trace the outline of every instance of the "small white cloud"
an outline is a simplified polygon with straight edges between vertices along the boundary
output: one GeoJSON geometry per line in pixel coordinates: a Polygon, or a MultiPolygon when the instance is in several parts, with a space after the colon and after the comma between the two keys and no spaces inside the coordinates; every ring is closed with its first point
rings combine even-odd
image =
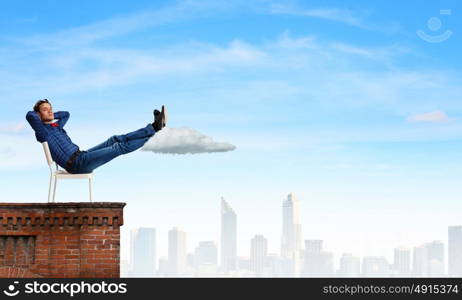
{"type": "Polygon", "coordinates": [[[377,169],[384,170],[394,169],[393,168],[395,167],[392,165],[384,163],[379,163],[381,164],[377,164],[373,166],[377,169]]]}
{"type": "Polygon", "coordinates": [[[141,149],[143,151],[151,151],[157,153],[182,154],[194,154],[201,153],[222,152],[231,151],[237,148],[233,145],[228,143],[222,142],[221,143],[213,141],[213,139],[193,129],[184,127],[180,128],[170,128],[166,127],[151,137],[141,149]]]}
{"type": "Polygon", "coordinates": [[[36,141],[34,134],[24,134],[6,133],[0,132],[0,139],[2,142],[0,145],[0,170],[9,170],[26,169],[40,166],[44,167],[47,166],[42,146],[36,141]]]}
{"type": "Polygon", "coordinates": [[[449,118],[444,112],[440,111],[436,111],[432,112],[413,115],[406,119],[410,122],[447,122],[453,120],[453,118],[449,118]]]}
{"type": "Polygon", "coordinates": [[[331,8],[304,9],[300,9],[292,6],[282,5],[277,4],[271,6],[269,11],[273,14],[281,14],[298,15],[311,17],[329,20],[343,23],[354,26],[361,27],[365,27],[362,18],[354,15],[352,11],[347,9],[331,8]]]}
{"type": "Polygon", "coordinates": [[[39,20],[38,19],[37,17],[31,17],[29,18],[20,18],[10,21],[14,24],[30,24],[35,23],[39,20]]]}
{"type": "Polygon", "coordinates": [[[337,163],[339,164],[334,164],[325,166],[326,169],[338,170],[339,169],[350,169],[354,166],[348,163],[337,163]]]}
{"type": "Polygon", "coordinates": [[[283,49],[301,49],[306,48],[310,49],[317,48],[318,45],[316,41],[316,37],[314,36],[306,36],[298,38],[294,38],[290,36],[289,30],[285,30],[282,34],[278,39],[276,45],[277,46],[283,49]]]}
{"type": "Polygon", "coordinates": [[[22,132],[25,128],[25,123],[18,123],[14,124],[0,124],[0,132],[3,133],[17,133],[22,132]]]}

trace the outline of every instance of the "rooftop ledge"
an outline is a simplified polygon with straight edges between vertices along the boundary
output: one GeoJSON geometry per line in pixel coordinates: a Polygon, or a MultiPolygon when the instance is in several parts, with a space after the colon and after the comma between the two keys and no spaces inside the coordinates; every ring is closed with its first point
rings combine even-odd
{"type": "Polygon", "coordinates": [[[127,204],[122,202],[85,202],[31,203],[5,203],[0,202],[0,233],[4,226],[17,225],[85,225],[100,225],[123,226],[123,207],[127,204]]]}
{"type": "Polygon", "coordinates": [[[127,204],[123,202],[58,202],[52,203],[44,202],[46,203],[36,202],[29,203],[11,202],[0,202],[0,209],[5,208],[36,208],[40,209],[53,208],[122,208],[127,204]]]}

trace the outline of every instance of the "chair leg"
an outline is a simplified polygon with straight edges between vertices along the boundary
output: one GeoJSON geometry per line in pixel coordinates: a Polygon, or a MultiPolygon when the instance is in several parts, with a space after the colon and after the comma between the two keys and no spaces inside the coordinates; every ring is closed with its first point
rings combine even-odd
{"type": "Polygon", "coordinates": [[[89,192],[90,202],[92,202],[92,178],[89,178],[89,192]]]}
{"type": "Polygon", "coordinates": [[[48,196],[48,204],[51,200],[51,193],[52,189],[53,175],[50,175],[49,191],[48,196]]]}
{"type": "Polygon", "coordinates": [[[54,204],[55,200],[56,187],[57,183],[57,178],[58,177],[54,176],[54,186],[53,197],[53,201],[52,201],[54,204]]]}

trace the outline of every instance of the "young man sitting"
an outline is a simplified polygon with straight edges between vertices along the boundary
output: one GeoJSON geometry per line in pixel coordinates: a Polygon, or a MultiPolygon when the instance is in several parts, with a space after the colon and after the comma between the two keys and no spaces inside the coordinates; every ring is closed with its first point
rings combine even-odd
{"type": "Polygon", "coordinates": [[[163,104],[160,112],[157,108],[153,111],[154,117],[154,122],[147,125],[147,126],[123,135],[114,135],[102,143],[85,151],[81,151],[77,145],[73,143],[64,128],[64,127],[70,116],[69,112],[63,111],[53,112],[51,104],[47,99],[37,101],[33,108],[33,111],[29,111],[25,117],[35,132],[36,140],[41,143],[47,141],[53,160],[60,166],[68,172],[73,174],[86,173],[90,173],[98,167],[108,162],[117,156],[134,151],[142,147],[147,141],[152,136],[166,126],[167,118],[167,113],[163,104]]]}

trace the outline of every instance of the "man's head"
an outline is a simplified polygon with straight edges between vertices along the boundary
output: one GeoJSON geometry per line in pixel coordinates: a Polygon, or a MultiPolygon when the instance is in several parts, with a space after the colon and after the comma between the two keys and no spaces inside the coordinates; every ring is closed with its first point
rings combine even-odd
{"type": "Polygon", "coordinates": [[[34,106],[34,111],[38,113],[40,117],[43,122],[48,122],[54,120],[54,115],[51,104],[47,99],[43,99],[38,101],[37,102],[34,106]]]}

